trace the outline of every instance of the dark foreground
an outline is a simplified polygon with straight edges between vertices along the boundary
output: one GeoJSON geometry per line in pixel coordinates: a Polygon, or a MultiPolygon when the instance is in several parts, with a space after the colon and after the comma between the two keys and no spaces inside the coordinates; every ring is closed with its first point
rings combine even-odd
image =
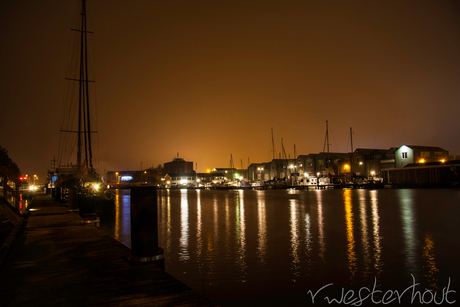
{"type": "Polygon", "coordinates": [[[131,255],[132,251],[91,224],[82,224],[82,218],[74,213],[68,213],[67,208],[55,202],[48,195],[38,194],[31,208],[43,209],[29,213],[29,217],[25,219],[23,227],[16,235],[16,240],[0,270],[0,306],[72,306],[105,305],[129,306],[136,305],[161,306],[213,306],[214,304],[153,264],[131,265],[123,258],[131,255]]]}

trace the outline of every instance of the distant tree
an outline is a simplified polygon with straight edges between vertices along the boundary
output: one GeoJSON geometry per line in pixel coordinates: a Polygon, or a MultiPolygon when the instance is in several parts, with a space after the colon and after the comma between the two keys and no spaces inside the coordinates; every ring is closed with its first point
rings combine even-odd
{"type": "Polygon", "coordinates": [[[9,179],[12,179],[19,178],[20,174],[20,170],[16,163],[12,161],[8,154],[8,150],[0,145],[0,169],[4,174],[13,177],[9,179]]]}
{"type": "Polygon", "coordinates": [[[151,185],[152,184],[156,185],[160,183],[162,178],[165,176],[165,172],[163,167],[160,163],[156,168],[152,167],[146,170],[147,174],[148,181],[151,185]]]}
{"type": "Polygon", "coordinates": [[[8,186],[7,185],[8,179],[15,182],[16,188],[17,193],[21,183],[19,180],[20,170],[16,163],[9,157],[7,149],[0,145],[0,176],[2,179],[4,197],[6,197],[7,190],[8,186]]]}

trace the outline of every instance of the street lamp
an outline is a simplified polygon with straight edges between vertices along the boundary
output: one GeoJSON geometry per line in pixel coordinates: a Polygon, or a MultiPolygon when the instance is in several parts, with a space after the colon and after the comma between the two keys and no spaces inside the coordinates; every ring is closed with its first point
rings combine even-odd
{"type": "Polygon", "coordinates": [[[320,172],[317,172],[317,186],[319,189],[319,182],[320,172]]]}
{"type": "Polygon", "coordinates": [[[265,169],[262,167],[260,167],[258,168],[260,176],[260,180],[262,180],[261,172],[265,169]]]}
{"type": "Polygon", "coordinates": [[[118,185],[118,178],[119,180],[118,173],[118,172],[116,172],[116,181],[118,185]]]}

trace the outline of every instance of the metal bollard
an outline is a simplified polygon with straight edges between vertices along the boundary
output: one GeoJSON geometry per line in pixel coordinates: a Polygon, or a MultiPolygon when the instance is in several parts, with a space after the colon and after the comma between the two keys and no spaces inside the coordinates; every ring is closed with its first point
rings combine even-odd
{"type": "Polygon", "coordinates": [[[140,262],[153,262],[161,268],[164,269],[164,254],[163,249],[158,246],[158,224],[157,201],[157,194],[156,187],[147,186],[149,187],[135,187],[131,188],[131,194],[130,198],[131,202],[131,248],[132,254],[131,261],[140,262]]]}
{"type": "Polygon", "coordinates": [[[73,187],[72,187],[68,189],[68,211],[73,212],[77,212],[78,210],[78,203],[77,192],[77,188],[73,187]]]}

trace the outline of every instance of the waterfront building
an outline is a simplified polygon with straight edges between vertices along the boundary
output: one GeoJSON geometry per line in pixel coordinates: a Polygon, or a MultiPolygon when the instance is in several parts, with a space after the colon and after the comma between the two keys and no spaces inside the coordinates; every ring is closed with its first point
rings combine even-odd
{"type": "Polygon", "coordinates": [[[325,152],[320,152],[315,158],[315,163],[316,173],[320,173],[320,177],[338,177],[340,164],[349,153],[325,152]]]}
{"type": "Polygon", "coordinates": [[[355,177],[361,177],[366,179],[371,178],[381,177],[381,161],[383,160],[387,161],[386,156],[388,149],[377,149],[361,148],[357,148],[353,154],[353,159],[352,170],[355,177]]]}
{"type": "Polygon", "coordinates": [[[173,159],[173,161],[164,163],[164,171],[166,174],[164,179],[165,183],[165,187],[186,187],[197,186],[197,178],[196,173],[193,169],[193,161],[186,161],[182,158],[180,158],[178,153],[176,158],[173,159]]]}
{"type": "Polygon", "coordinates": [[[191,161],[186,161],[182,158],[179,158],[179,154],[177,157],[172,160],[174,161],[164,163],[164,169],[166,173],[187,173],[189,174],[193,172],[193,162],[191,161]]]}
{"type": "Polygon", "coordinates": [[[287,179],[288,177],[288,172],[289,160],[285,159],[273,159],[271,162],[267,163],[267,177],[269,178],[263,178],[266,180],[283,179],[287,179]]]}
{"type": "Polygon", "coordinates": [[[409,164],[414,163],[441,162],[444,162],[448,160],[449,152],[439,147],[406,145],[404,145],[395,150],[395,167],[403,167],[409,164]]]}
{"type": "Polygon", "coordinates": [[[193,187],[197,186],[197,180],[196,173],[197,172],[193,171],[189,173],[167,173],[165,176],[165,186],[166,188],[175,187],[193,187]]]}
{"type": "Polygon", "coordinates": [[[251,163],[248,168],[248,180],[251,181],[265,180],[272,179],[268,176],[270,176],[269,167],[269,163],[265,162],[263,163],[251,163]]]}
{"type": "Polygon", "coordinates": [[[385,183],[398,187],[458,187],[460,182],[460,160],[452,160],[454,161],[438,162],[434,162],[414,163],[408,164],[403,167],[384,169],[382,171],[385,183]]]}
{"type": "Polygon", "coordinates": [[[296,160],[296,165],[298,170],[301,175],[302,176],[306,178],[309,177],[316,177],[317,170],[316,169],[316,165],[315,161],[318,154],[311,154],[311,153],[307,155],[299,155],[296,160]]]}
{"type": "Polygon", "coordinates": [[[220,184],[224,182],[225,182],[225,174],[220,172],[214,171],[213,172],[205,173],[198,173],[196,174],[197,180],[197,185],[200,186],[206,186],[204,187],[220,184]]]}
{"type": "Polygon", "coordinates": [[[383,169],[388,168],[392,168],[396,166],[395,159],[395,153],[398,148],[396,147],[392,147],[386,151],[382,160],[380,160],[380,168],[383,169]]]}
{"type": "Polygon", "coordinates": [[[247,179],[248,174],[248,170],[247,169],[227,168],[214,168],[212,172],[215,172],[224,174],[225,180],[230,181],[247,179]]]}

